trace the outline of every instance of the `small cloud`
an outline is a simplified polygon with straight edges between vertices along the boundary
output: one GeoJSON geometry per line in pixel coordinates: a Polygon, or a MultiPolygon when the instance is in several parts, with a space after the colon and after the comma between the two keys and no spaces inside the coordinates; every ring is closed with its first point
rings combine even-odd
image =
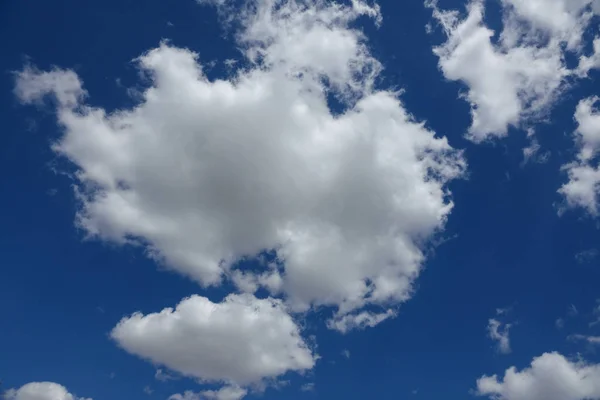
{"type": "Polygon", "coordinates": [[[148,395],[150,395],[155,391],[148,386],[146,386],[143,388],[143,392],[148,395]]]}
{"type": "Polygon", "coordinates": [[[178,378],[166,372],[165,372],[161,369],[157,369],[155,375],[155,379],[159,381],[164,382],[171,380],[177,380],[178,378]]]}
{"type": "Polygon", "coordinates": [[[233,68],[238,62],[238,60],[232,59],[226,59],[224,62],[224,63],[227,67],[228,68],[233,68]]]}
{"type": "Polygon", "coordinates": [[[575,256],[576,261],[580,264],[586,264],[592,262],[598,255],[598,250],[596,249],[590,249],[579,252],[575,256]]]}
{"type": "Polygon", "coordinates": [[[590,336],[579,334],[573,334],[569,336],[568,335],[568,340],[575,341],[584,341],[590,344],[595,345],[600,345],[600,336],[590,336]]]}
{"type": "Polygon", "coordinates": [[[344,350],[343,350],[341,354],[343,354],[341,355],[348,359],[350,358],[350,351],[346,349],[344,350]]]}
{"type": "Polygon", "coordinates": [[[174,26],[174,25],[171,21],[167,21],[166,24],[166,25],[170,27],[174,26]]]}
{"type": "Polygon", "coordinates": [[[418,389],[415,389],[411,391],[412,395],[414,395],[418,394],[418,389]]]}
{"type": "Polygon", "coordinates": [[[487,328],[488,332],[488,336],[493,340],[497,342],[497,350],[503,354],[507,354],[511,352],[511,349],[509,335],[509,331],[511,327],[511,324],[503,324],[499,321],[495,319],[489,319],[487,328]]]}
{"type": "Polygon", "coordinates": [[[313,383],[307,383],[301,386],[301,391],[307,392],[310,391],[314,391],[315,387],[315,384],[313,383]]]}
{"type": "Polygon", "coordinates": [[[570,317],[574,317],[578,315],[579,313],[578,309],[577,308],[574,304],[571,304],[568,309],[567,314],[570,317]]]}
{"type": "Polygon", "coordinates": [[[116,373],[115,372],[111,372],[109,375],[109,376],[110,379],[114,379],[116,377],[116,373]]]}
{"type": "Polygon", "coordinates": [[[558,318],[555,322],[555,325],[557,329],[561,329],[564,328],[565,322],[566,321],[562,318],[558,318]]]}
{"type": "Polygon", "coordinates": [[[58,192],[59,191],[55,188],[50,188],[52,189],[48,189],[46,192],[48,196],[55,196],[58,192]]]}

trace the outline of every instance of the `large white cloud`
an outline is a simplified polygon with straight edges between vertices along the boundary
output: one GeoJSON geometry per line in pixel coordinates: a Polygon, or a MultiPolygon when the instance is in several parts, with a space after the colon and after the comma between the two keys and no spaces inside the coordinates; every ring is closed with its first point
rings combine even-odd
{"type": "Polygon", "coordinates": [[[175,309],[167,308],[160,312],[146,315],[136,313],[121,320],[111,333],[112,338],[126,351],[190,377],[198,378],[204,381],[221,382],[243,385],[257,383],[269,378],[275,378],[289,371],[301,372],[313,368],[316,358],[302,338],[300,330],[279,299],[258,299],[249,294],[237,295],[231,294],[222,303],[214,303],[205,297],[195,296],[182,300],[175,309]]]}
{"type": "Polygon", "coordinates": [[[521,127],[524,121],[533,120],[543,116],[565,83],[565,78],[573,73],[564,66],[563,48],[566,41],[574,45],[578,42],[570,36],[581,37],[573,33],[572,25],[579,27],[584,22],[583,10],[589,1],[576,0],[568,5],[565,1],[549,0],[505,0],[504,28],[498,40],[494,40],[495,33],[484,24],[484,1],[474,0],[469,3],[466,17],[462,20],[458,11],[443,11],[438,9],[435,1],[428,2],[434,11],[434,16],[440,23],[448,39],[443,45],[434,48],[434,52],[439,58],[440,67],[446,79],[464,82],[468,88],[467,99],[471,105],[472,122],[468,137],[477,142],[507,134],[509,127],[521,127]],[[547,34],[544,40],[540,38],[539,29],[543,29],[547,34]],[[582,7],[574,6],[579,1],[582,7]],[[560,10],[562,17],[555,15],[560,10]]]}
{"type": "Polygon", "coordinates": [[[514,367],[509,368],[501,380],[496,375],[490,376],[484,376],[477,381],[477,394],[481,396],[487,396],[491,399],[498,400],[595,400],[600,399],[600,364],[589,364],[579,361],[570,361],[560,354],[556,353],[546,353],[534,359],[529,368],[519,371],[514,367]]]}
{"type": "Polygon", "coordinates": [[[461,154],[452,149],[445,138],[438,137],[407,112],[393,91],[375,90],[373,83],[382,67],[369,53],[362,33],[349,26],[362,14],[379,19],[378,10],[357,0],[348,5],[307,1],[250,1],[254,6],[239,14],[242,28],[237,37],[246,58],[246,67],[227,80],[209,81],[203,73],[198,54],[165,43],[141,56],[137,63],[153,82],[136,107],[109,113],[84,101],[88,97],[76,75],[70,70],[37,71],[29,67],[18,75],[15,92],[24,103],[36,102],[46,94],[56,95],[58,121],[64,133],[53,149],[73,162],[78,169],[76,187],[82,206],[76,222],[92,236],[117,243],[142,243],[153,258],[205,285],[219,284],[225,276],[249,292],[260,286],[283,295],[296,310],[304,310],[313,305],[337,305],[337,320],[349,315],[359,318],[362,306],[373,304],[388,307],[409,299],[424,258],[419,244],[441,229],[453,206],[445,184],[461,174],[466,166],[461,154]],[[235,261],[267,249],[276,250],[279,261],[259,273],[232,270],[235,261]],[[346,109],[333,110],[328,106],[327,96],[337,96],[346,109]]]}
{"type": "Polygon", "coordinates": [[[580,207],[586,210],[595,217],[598,213],[598,196],[600,192],[600,170],[597,165],[597,155],[600,148],[600,113],[593,108],[600,99],[596,97],[592,97],[579,102],[575,114],[575,119],[577,123],[577,128],[574,135],[578,150],[577,159],[563,167],[568,173],[569,181],[562,186],[559,191],[565,197],[568,207],[580,207]]]}
{"type": "Polygon", "coordinates": [[[32,382],[22,386],[20,389],[10,389],[5,395],[6,400],[92,400],[77,397],[69,392],[65,387],[59,384],[51,382],[32,382]]]}

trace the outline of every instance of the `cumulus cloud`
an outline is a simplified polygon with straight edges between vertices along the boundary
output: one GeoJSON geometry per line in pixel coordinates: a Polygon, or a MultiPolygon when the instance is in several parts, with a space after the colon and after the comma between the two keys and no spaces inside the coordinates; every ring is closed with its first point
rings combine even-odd
{"type": "Polygon", "coordinates": [[[534,358],[529,368],[519,371],[514,367],[509,368],[500,380],[497,375],[485,376],[477,380],[477,395],[486,396],[495,400],[587,400],[600,399],[600,366],[596,364],[589,364],[579,361],[570,361],[560,354],[554,352],[544,354],[540,357],[534,358]]]}
{"type": "Polygon", "coordinates": [[[366,15],[379,20],[379,10],[357,0],[348,5],[307,1],[248,1],[251,6],[239,14],[238,46],[243,50],[245,67],[237,69],[228,80],[209,80],[203,72],[199,54],[164,43],[139,57],[136,64],[152,80],[136,107],[109,112],[85,103],[88,97],[78,77],[70,70],[37,71],[29,68],[17,75],[15,94],[25,103],[35,102],[48,93],[56,98],[58,121],[64,133],[52,148],[77,166],[75,188],[81,205],[76,223],[92,237],[116,243],[143,245],[150,257],[204,285],[217,285],[227,278],[249,293],[260,287],[281,295],[297,312],[321,305],[337,307],[332,326],[370,326],[383,318],[362,313],[367,305],[388,307],[410,299],[425,256],[419,246],[442,228],[453,206],[446,184],[462,174],[466,166],[461,154],[411,116],[393,91],[375,89],[374,83],[382,66],[368,51],[363,33],[351,26],[358,17],[366,15]],[[267,250],[276,252],[277,265],[262,272],[238,271],[236,261],[267,250]],[[330,109],[328,97],[337,97],[343,109],[330,109]]]}
{"type": "Polygon", "coordinates": [[[8,390],[4,397],[8,400],[93,400],[78,397],[69,392],[65,387],[59,384],[51,382],[32,382],[22,386],[21,388],[8,390]]]}
{"type": "Polygon", "coordinates": [[[191,391],[187,391],[182,394],[175,394],[170,396],[168,400],[239,400],[246,396],[247,390],[241,388],[236,386],[226,386],[216,391],[211,390],[195,393],[191,391]]]}
{"type": "Polygon", "coordinates": [[[146,314],[136,313],[121,320],[111,333],[112,338],[126,351],[159,365],[165,366],[184,375],[210,382],[224,382],[239,385],[247,385],[278,376],[290,371],[300,372],[313,368],[316,358],[302,338],[300,330],[279,299],[258,299],[249,294],[231,294],[220,303],[214,303],[205,297],[195,296],[182,300],[175,309],[167,308],[158,313],[146,314]]]}
{"type": "Polygon", "coordinates": [[[503,324],[496,319],[489,319],[487,328],[488,332],[488,336],[493,340],[497,342],[497,350],[503,354],[507,354],[511,352],[509,332],[512,324],[503,324]]]}
{"type": "Polygon", "coordinates": [[[566,78],[578,74],[596,64],[595,59],[582,59],[577,71],[567,69],[564,59],[566,50],[575,54],[579,53],[583,33],[597,7],[596,0],[501,0],[504,9],[503,28],[499,35],[487,27],[484,21],[484,1],[474,0],[469,3],[466,17],[462,19],[458,11],[445,11],[438,9],[435,1],[428,2],[449,40],[434,49],[434,53],[439,57],[440,68],[447,79],[462,82],[467,85],[468,91],[465,97],[471,105],[472,124],[467,135],[476,142],[506,135],[510,127],[520,127],[545,115],[558,95],[566,84],[566,78]]]}
{"type": "Polygon", "coordinates": [[[595,217],[598,213],[598,196],[600,189],[600,171],[597,165],[597,155],[600,148],[600,113],[593,108],[599,100],[597,96],[580,101],[576,109],[575,118],[578,126],[574,135],[578,150],[577,159],[562,167],[568,174],[569,180],[558,191],[565,197],[567,207],[583,208],[595,217]]]}

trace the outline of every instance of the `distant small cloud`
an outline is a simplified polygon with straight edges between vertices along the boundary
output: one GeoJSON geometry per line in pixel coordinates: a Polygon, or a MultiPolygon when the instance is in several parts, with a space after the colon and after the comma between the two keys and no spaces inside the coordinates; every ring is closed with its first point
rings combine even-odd
{"type": "Polygon", "coordinates": [[[598,253],[599,253],[597,249],[590,249],[579,252],[575,256],[576,261],[580,264],[586,264],[592,262],[596,257],[597,259],[598,253]]]}
{"type": "Polygon", "coordinates": [[[509,324],[503,324],[499,321],[495,319],[489,319],[487,328],[488,332],[488,336],[493,340],[497,342],[497,350],[503,354],[507,354],[511,352],[509,332],[511,325],[509,324]]]}
{"type": "Polygon", "coordinates": [[[501,322],[497,317],[506,317],[506,315],[512,311],[512,307],[508,307],[504,308],[496,308],[496,318],[492,318],[488,320],[488,324],[487,329],[489,338],[497,342],[497,350],[503,354],[507,354],[511,352],[510,340],[509,336],[509,332],[512,325],[510,324],[501,322]]]}
{"type": "Polygon", "coordinates": [[[155,379],[159,381],[164,382],[171,380],[177,380],[178,378],[166,372],[161,369],[157,369],[155,375],[155,379]]]}
{"type": "Polygon", "coordinates": [[[567,314],[570,317],[574,317],[578,315],[579,313],[578,309],[577,308],[574,304],[571,304],[568,309],[567,314]]]}
{"type": "Polygon", "coordinates": [[[600,345],[600,336],[591,336],[579,334],[573,334],[569,336],[568,335],[568,339],[574,341],[584,341],[590,344],[595,345],[600,345]]]}
{"type": "Polygon", "coordinates": [[[307,383],[301,386],[301,391],[307,392],[310,391],[314,391],[315,387],[315,384],[313,383],[307,383]]]}
{"type": "Polygon", "coordinates": [[[155,391],[148,386],[146,386],[143,388],[143,392],[148,395],[150,395],[155,391]]]}
{"type": "Polygon", "coordinates": [[[115,372],[111,372],[109,375],[109,376],[110,379],[114,379],[116,377],[116,373],[115,372]]]}
{"type": "Polygon", "coordinates": [[[562,318],[558,318],[555,322],[555,325],[557,329],[561,329],[564,328],[565,322],[566,321],[562,318]]]}
{"type": "Polygon", "coordinates": [[[350,357],[350,351],[346,349],[342,351],[342,355],[346,358],[349,359],[350,357]]]}

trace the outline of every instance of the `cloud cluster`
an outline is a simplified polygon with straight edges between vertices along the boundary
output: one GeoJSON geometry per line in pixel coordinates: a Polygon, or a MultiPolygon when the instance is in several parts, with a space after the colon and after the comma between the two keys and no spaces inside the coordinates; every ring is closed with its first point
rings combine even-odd
{"type": "Polygon", "coordinates": [[[570,361],[560,354],[556,353],[546,353],[541,356],[533,359],[530,367],[520,371],[513,367],[509,368],[501,380],[496,375],[490,376],[484,376],[477,381],[477,395],[486,396],[495,400],[587,400],[600,399],[600,364],[589,364],[579,361],[570,361]]]}
{"type": "Polygon", "coordinates": [[[24,385],[18,389],[11,389],[6,392],[4,396],[6,400],[93,400],[78,397],[69,392],[65,387],[59,384],[51,382],[32,382],[24,385]]]}
{"type": "Polygon", "coordinates": [[[567,77],[584,75],[598,64],[597,55],[581,56],[579,67],[573,70],[568,69],[565,62],[565,53],[580,54],[583,34],[592,17],[600,9],[598,0],[502,0],[503,15],[503,28],[499,35],[486,26],[484,19],[485,6],[483,1],[473,0],[469,3],[466,17],[461,19],[459,11],[445,11],[438,9],[435,1],[428,2],[448,38],[446,42],[433,50],[438,55],[440,67],[446,79],[463,82],[468,88],[466,98],[471,105],[472,122],[468,137],[477,142],[506,135],[510,127],[522,127],[526,123],[538,120],[545,115],[558,95],[567,84],[567,77]]]}

